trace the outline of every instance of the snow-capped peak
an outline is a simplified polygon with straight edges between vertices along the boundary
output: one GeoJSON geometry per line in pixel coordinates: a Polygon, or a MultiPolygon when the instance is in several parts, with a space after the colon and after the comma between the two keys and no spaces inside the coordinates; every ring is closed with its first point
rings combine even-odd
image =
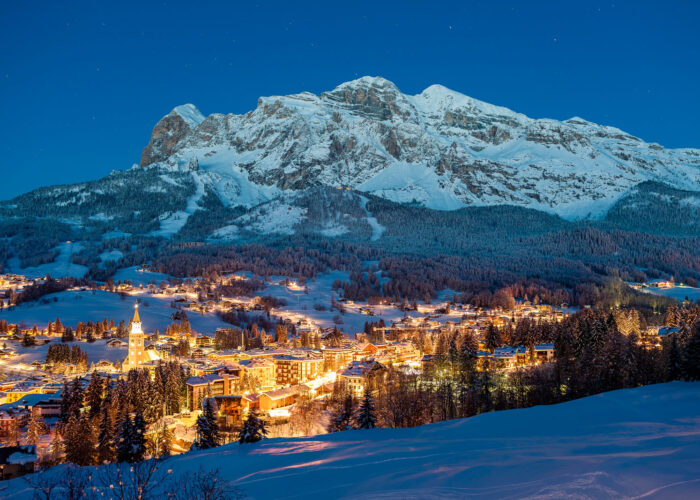
{"type": "Polygon", "coordinates": [[[221,178],[216,188],[227,206],[248,198],[249,193],[267,192],[270,200],[275,190],[302,192],[314,186],[350,187],[395,201],[449,210],[465,206],[510,204],[553,212],[568,218],[599,217],[623,194],[642,181],[663,182],[677,189],[695,189],[700,180],[700,152],[695,150],[665,150],[611,127],[601,126],[575,117],[564,122],[550,119],[536,119],[467,96],[440,85],[432,85],[417,95],[405,95],[386,78],[366,76],[343,84],[319,96],[307,93],[260,98],[257,110],[243,115],[214,114],[207,118],[206,130],[196,126],[205,119],[193,105],[178,106],[173,112],[185,119],[163,120],[156,127],[139,164],[189,165],[194,157],[203,172],[212,172],[221,178]]]}
{"type": "Polygon", "coordinates": [[[435,84],[428,87],[414,98],[423,105],[421,106],[427,111],[443,111],[447,109],[467,108],[488,115],[515,116],[519,114],[507,108],[490,104],[468,96],[438,84],[435,84]]]}
{"type": "Polygon", "coordinates": [[[186,104],[180,105],[174,108],[173,112],[177,114],[184,119],[187,124],[192,128],[197,126],[205,120],[205,116],[192,104],[188,103],[186,104]]]}
{"type": "Polygon", "coordinates": [[[387,87],[392,88],[398,90],[397,86],[392,82],[380,76],[364,76],[357,79],[342,83],[333,90],[339,90],[347,88],[368,87],[366,86],[377,87],[387,87]]]}

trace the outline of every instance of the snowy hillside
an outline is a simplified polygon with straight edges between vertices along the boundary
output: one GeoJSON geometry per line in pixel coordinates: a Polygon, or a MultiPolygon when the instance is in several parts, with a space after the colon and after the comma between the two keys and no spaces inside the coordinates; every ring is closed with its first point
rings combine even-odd
{"type": "MultiPolygon", "coordinates": [[[[698,469],[700,453],[700,383],[675,383],[611,392],[563,404],[484,414],[465,420],[458,420],[409,429],[386,429],[345,432],[311,438],[271,439],[255,445],[230,445],[204,452],[190,453],[169,459],[165,466],[175,472],[196,471],[201,467],[218,469],[250,498],[400,498],[404,499],[433,498],[697,498],[700,493],[698,469]]],[[[19,478],[1,486],[0,495],[7,499],[28,499],[27,483],[19,478]]]]}

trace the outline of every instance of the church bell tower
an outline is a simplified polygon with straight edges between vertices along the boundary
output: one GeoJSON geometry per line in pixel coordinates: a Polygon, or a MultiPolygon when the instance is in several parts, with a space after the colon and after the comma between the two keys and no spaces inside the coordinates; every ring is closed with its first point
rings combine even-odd
{"type": "Polygon", "coordinates": [[[149,360],[145,350],[145,338],[138,310],[138,304],[136,304],[133,318],[131,322],[131,326],[129,336],[128,357],[125,363],[131,367],[135,367],[149,360]]]}

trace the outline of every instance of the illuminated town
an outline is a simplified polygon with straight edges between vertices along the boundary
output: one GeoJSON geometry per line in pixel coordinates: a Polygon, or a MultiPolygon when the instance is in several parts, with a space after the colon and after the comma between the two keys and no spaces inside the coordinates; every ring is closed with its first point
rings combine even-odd
{"type": "Polygon", "coordinates": [[[0,174],[0,500],[563,499],[700,499],[700,131],[698,2],[517,2],[512,0],[413,2],[48,2],[3,2],[0,12],[0,174]]]}
{"type": "MultiPolygon", "coordinates": [[[[268,437],[290,437],[323,434],[333,430],[338,402],[348,398],[356,405],[366,393],[378,396],[398,377],[409,377],[435,385],[454,378],[466,355],[472,356],[474,373],[505,374],[555,362],[555,340],[527,333],[528,325],[558,325],[579,308],[510,298],[504,307],[476,307],[447,300],[428,303],[376,301],[372,304],[346,300],[333,291],[323,295],[309,291],[309,285],[285,278],[270,279],[265,288],[277,294],[248,297],[221,295],[229,284],[254,279],[249,273],[237,273],[204,283],[202,279],[125,282],[70,288],[42,300],[50,305],[72,300],[70,317],[85,319],[74,323],[58,318],[37,324],[31,319],[36,311],[21,304],[22,293],[45,285],[50,278],[31,279],[18,275],[0,275],[4,305],[0,315],[1,354],[0,431],[5,445],[35,445],[36,464],[55,463],[66,459],[67,424],[65,391],[78,392],[84,398],[79,415],[94,414],[94,439],[106,418],[117,435],[118,404],[109,395],[120,394],[130,399],[128,384],[137,384],[138,390],[152,394],[133,408],[145,413],[146,454],[165,449],[169,455],[188,451],[198,439],[198,422],[211,404],[221,444],[237,440],[251,410],[264,422],[268,437]],[[132,308],[131,317],[117,316],[91,322],[91,311],[82,309],[81,300],[89,301],[99,293],[99,301],[132,308]],[[225,317],[229,313],[248,322],[201,332],[192,327],[189,319],[225,317]],[[148,313],[167,306],[172,322],[158,331],[148,313]],[[96,392],[105,408],[93,412],[89,395],[96,392]],[[302,299],[315,301],[315,308],[299,307],[302,299]],[[333,314],[332,327],[322,320],[326,311],[333,314]],[[347,324],[364,326],[346,334],[347,324]]],[[[662,337],[673,332],[673,327],[648,327],[640,331],[639,321],[628,323],[646,349],[660,349],[662,337]]],[[[156,275],[142,268],[133,271],[145,279],[156,275]]],[[[325,286],[321,279],[311,287],[325,286]]],[[[648,285],[670,287],[672,283],[648,285]]]]}
{"type": "MultiPolygon", "coordinates": [[[[188,373],[173,413],[161,414],[146,436],[159,432],[165,424],[172,434],[172,452],[186,451],[195,439],[196,423],[205,397],[216,403],[218,421],[228,437],[239,431],[250,409],[255,407],[269,423],[269,435],[299,436],[326,432],[328,400],[336,393],[348,393],[359,400],[371,378],[378,384],[390,369],[411,374],[445,370],[449,339],[469,334],[478,342],[477,359],[504,370],[552,361],[555,355],[553,343],[533,344],[529,350],[524,346],[486,345],[489,326],[503,328],[524,319],[545,322],[560,322],[568,313],[566,309],[523,301],[508,309],[481,309],[447,302],[417,305],[416,310],[401,311],[401,304],[388,303],[371,306],[341,299],[333,303],[344,318],[355,316],[372,325],[368,330],[344,334],[336,327],[324,328],[302,311],[264,306],[265,298],[217,297],[203,293],[194,281],[187,285],[133,285],[120,282],[109,295],[117,303],[127,299],[136,306],[132,318],[105,318],[102,322],[66,324],[58,318],[40,327],[24,321],[9,324],[0,313],[3,376],[2,385],[2,429],[4,442],[26,441],[27,426],[33,416],[44,421],[44,433],[36,440],[38,459],[47,455],[56,437],[57,418],[61,416],[61,391],[65,383],[79,381],[84,390],[95,375],[102,379],[108,392],[118,379],[126,379],[130,370],[146,370],[152,381],[158,367],[175,362],[188,373]],[[268,332],[253,323],[247,330],[226,327],[200,332],[190,328],[186,317],[232,310],[262,313],[276,325],[268,332]],[[148,331],[148,307],[139,309],[138,302],[149,297],[170,301],[174,317],[182,317],[162,332],[148,331]],[[92,356],[62,359],[51,359],[53,346],[79,348],[86,345],[98,347],[92,356]],[[47,358],[27,363],[25,353],[41,349],[47,358]],[[379,310],[398,319],[380,325],[379,310]],[[114,352],[123,353],[123,358],[112,361],[114,352]]],[[[25,288],[44,281],[8,274],[0,279],[8,302],[25,288]]],[[[287,279],[277,283],[293,294],[304,294],[304,287],[287,279]]],[[[66,291],[90,295],[92,291],[84,287],[66,291]]],[[[222,280],[245,280],[240,274],[222,280]]],[[[16,308],[6,301],[6,311],[16,308]]]]}

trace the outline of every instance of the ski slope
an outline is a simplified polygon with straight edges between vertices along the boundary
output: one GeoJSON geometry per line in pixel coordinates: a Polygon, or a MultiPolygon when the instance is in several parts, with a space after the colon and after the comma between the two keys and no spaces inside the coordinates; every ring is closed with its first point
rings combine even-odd
{"type": "MultiPolygon", "coordinates": [[[[252,499],[364,498],[375,499],[498,498],[698,498],[700,494],[700,383],[676,382],[603,394],[563,404],[484,414],[477,417],[408,429],[383,429],[345,432],[307,438],[279,438],[252,445],[233,444],[206,451],[189,453],[168,459],[164,466],[177,473],[216,468],[252,499]]],[[[0,498],[17,500],[31,497],[24,480],[18,478],[0,486],[0,498]]]]}

